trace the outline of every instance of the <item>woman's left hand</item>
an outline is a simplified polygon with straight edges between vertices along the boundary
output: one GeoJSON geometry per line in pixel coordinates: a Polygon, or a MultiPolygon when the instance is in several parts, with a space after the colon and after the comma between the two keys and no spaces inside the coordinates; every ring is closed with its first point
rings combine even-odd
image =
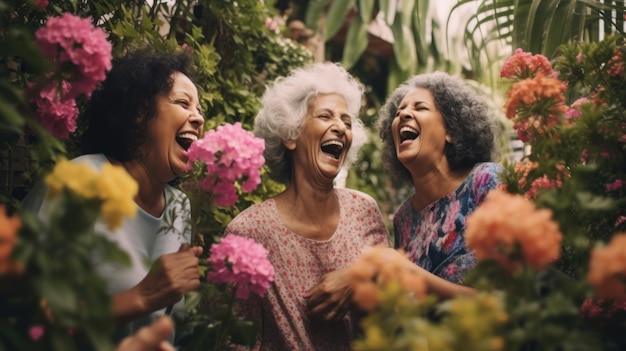
{"type": "Polygon", "coordinates": [[[316,316],[328,321],[340,321],[350,309],[353,290],[349,280],[349,269],[345,268],[325,274],[320,281],[303,295],[307,302],[307,314],[311,316],[316,316]]]}

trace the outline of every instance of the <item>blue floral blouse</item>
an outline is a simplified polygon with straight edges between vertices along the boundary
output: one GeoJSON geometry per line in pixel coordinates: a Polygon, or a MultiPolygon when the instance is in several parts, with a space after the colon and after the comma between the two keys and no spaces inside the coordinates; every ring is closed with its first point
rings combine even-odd
{"type": "Polygon", "coordinates": [[[464,234],[466,217],[472,213],[485,198],[488,192],[496,187],[500,182],[498,174],[502,169],[499,164],[488,162],[475,165],[469,175],[455,191],[432,203],[420,211],[416,211],[411,204],[411,197],[402,204],[396,212],[393,218],[395,242],[395,247],[404,249],[411,261],[440,277],[456,283],[462,283],[465,273],[473,268],[476,262],[474,256],[465,246],[464,234]]]}

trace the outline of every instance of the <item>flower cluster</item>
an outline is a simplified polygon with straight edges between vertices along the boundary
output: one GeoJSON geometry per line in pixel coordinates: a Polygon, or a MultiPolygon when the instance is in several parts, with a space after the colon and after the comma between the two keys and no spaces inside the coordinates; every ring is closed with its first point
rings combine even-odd
{"type": "Polygon", "coordinates": [[[468,247],[472,249],[478,260],[495,260],[507,271],[512,272],[521,266],[525,264],[537,269],[544,269],[559,258],[562,236],[558,224],[551,219],[552,211],[548,209],[537,209],[534,203],[521,196],[509,194],[501,189],[494,189],[479,208],[466,219],[466,227],[465,237],[468,247]]]}
{"type": "Polygon", "coordinates": [[[88,18],[81,18],[65,12],[62,16],[48,19],[47,24],[35,33],[36,43],[45,55],[59,66],[70,64],[72,69],[67,72],[65,77],[71,84],[71,88],[66,94],[69,99],[82,94],[89,97],[98,83],[105,79],[106,71],[111,70],[111,46],[104,31],[100,28],[94,27],[88,18]]]}
{"type": "Polygon", "coordinates": [[[103,164],[100,174],[87,164],[60,160],[49,175],[45,179],[51,198],[57,197],[67,190],[84,199],[93,199],[101,201],[100,211],[109,229],[114,230],[121,225],[122,218],[135,216],[137,209],[133,199],[138,191],[138,185],[127,173],[122,167],[109,164],[103,164]]]}
{"type": "Polygon", "coordinates": [[[238,299],[248,299],[251,293],[261,296],[265,294],[270,284],[274,279],[275,272],[273,267],[267,257],[268,252],[264,247],[252,239],[230,234],[222,238],[220,242],[212,245],[210,251],[209,263],[212,265],[212,269],[207,273],[207,278],[211,283],[222,284],[224,283],[231,284],[236,288],[235,295],[238,299]]]}
{"type": "Polygon", "coordinates": [[[617,233],[612,238],[608,244],[604,247],[595,248],[591,253],[588,275],[587,276],[589,281],[596,289],[596,295],[600,298],[616,299],[617,298],[626,298],[626,233],[617,233]]]}
{"type": "Polygon", "coordinates": [[[111,67],[111,45],[107,40],[105,32],[101,29],[93,26],[89,20],[66,13],[61,16],[50,18],[45,25],[36,32],[36,44],[47,58],[55,63],[62,72],[59,82],[54,75],[48,75],[36,83],[30,84],[26,93],[30,100],[36,108],[35,118],[56,138],[67,139],[70,133],[76,130],[76,119],[78,115],[75,98],[81,95],[89,97],[100,81],[104,80],[106,73],[111,67]]]}
{"type": "Polygon", "coordinates": [[[11,256],[13,250],[17,243],[17,234],[22,225],[21,220],[17,215],[10,216],[7,212],[7,204],[0,204],[0,275],[11,274],[20,274],[23,270],[23,266],[21,263],[12,261],[11,256]]]}
{"type": "Polygon", "coordinates": [[[407,265],[408,260],[403,252],[383,247],[371,247],[365,249],[361,255],[350,267],[349,274],[352,288],[354,292],[353,299],[357,306],[366,311],[371,311],[379,305],[381,297],[381,292],[388,285],[394,281],[405,291],[410,292],[419,299],[425,298],[426,294],[426,285],[421,275],[417,274],[411,269],[411,265],[407,265]]]}
{"type": "Polygon", "coordinates": [[[200,140],[193,143],[188,151],[190,169],[197,163],[202,165],[205,173],[203,179],[199,180],[197,185],[206,191],[215,195],[215,203],[219,206],[231,206],[237,202],[237,191],[236,186],[237,182],[241,182],[241,189],[245,192],[250,192],[257,188],[261,181],[260,176],[260,168],[264,163],[263,152],[265,147],[263,139],[257,138],[250,132],[243,129],[241,123],[227,124],[207,132],[200,140]]]}

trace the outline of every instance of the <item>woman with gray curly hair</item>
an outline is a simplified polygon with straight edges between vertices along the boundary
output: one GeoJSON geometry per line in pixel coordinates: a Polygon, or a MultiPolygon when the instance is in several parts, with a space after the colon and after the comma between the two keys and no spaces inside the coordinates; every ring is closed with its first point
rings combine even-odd
{"type": "Polygon", "coordinates": [[[341,169],[355,160],[359,149],[366,140],[365,130],[358,117],[363,95],[363,87],[341,65],[330,63],[319,63],[310,67],[294,70],[289,76],[277,79],[262,96],[263,107],[255,118],[254,133],[265,140],[266,148],[264,154],[272,178],[287,185],[284,192],[259,204],[254,205],[239,214],[227,227],[226,232],[251,238],[265,246],[275,270],[275,280],[264,298],[251,297],[240,309],[251,317],[261,326],[254,349],[273,350],[350,350],[354,322],[349,307],[351,292],[346,276],[348,267],[366,247],[380,244],[389,245],[389,236],[380,210],[374,199],[359,191],[335,187],[334,182],[341,169]]]}
{"type": "Polygon", "coordinates": [[[410,196],[396,211],[393,219],[395,247],[403,249],[411,261],[417,265],[417,271],[425,277],[430,292],[445,298],[461,293],[472,293],[472,289],[462,285],[464,275],[475,266],[475,257],[466,247],[464,238],[465,220],[483,201],[488,193],[501,182],[498,177],[502,166],[491,161],[495,154],[495,125],[488,112],[486,104],[476,91],[461,79],[442,72],[416,75],[398,87],[389,97],[379,113],[378,125],[383,144],[383,161],[394,186],[412,185],[414,189],[410,196]]]}

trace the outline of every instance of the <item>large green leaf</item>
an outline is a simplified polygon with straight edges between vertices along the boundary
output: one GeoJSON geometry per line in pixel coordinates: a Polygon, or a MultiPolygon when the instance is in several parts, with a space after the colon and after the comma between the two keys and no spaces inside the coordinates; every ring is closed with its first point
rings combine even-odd
{"type": "Polygon", "coordinates": [[[358,7],[359,15],[363,23],[368,23],[370,22],[372,18],[372,14],[374,7],[374,0],[358,0],[358,7]]]}
{"type": "Polygon", "coordinates": [[[316,31],[321,17],[323,16],[323,12],[329,1],[330,0],[309,0],[305,18],[305,23],[307,27],[312,29],[316,31]]]}
{"type": "Polygon", "coordinates": [[[397,62],[399,68],[403,71],[411,71],[417,61],[416,45],[411,28],[410,23],[403,23],[403,16],[397,16],[391,28],[393,34],[394,42],[393,48],[396,64],[397,62]]]}
{"type": "Polygon", "coordinates": [[[346,21],[346,18],[351,9],[353,9],[356,3],[355,0],[349,0],[347,1],[333,1],[328,12],[325,23],[324,36],[324,41],[327,41],[333,37],[339,31],[346,21]]]}
{"type": "Polygon", "coordinates": [[[355,17],[350,26],[347,33],[342,62],[347,69],[351,68],[358,60],[359,58],[366,49],[368,44],[368,40],[367,23],[364,23],[359,16],[355,17]]]}

